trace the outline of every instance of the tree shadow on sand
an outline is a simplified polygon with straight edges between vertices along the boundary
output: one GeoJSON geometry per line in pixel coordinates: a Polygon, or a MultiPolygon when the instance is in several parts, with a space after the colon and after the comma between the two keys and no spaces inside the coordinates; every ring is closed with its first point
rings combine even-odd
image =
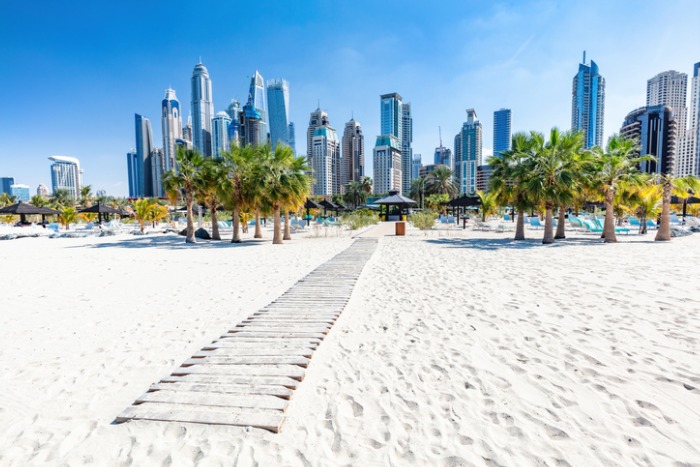
{"type": "MultiPolygon", "coordinates": [[[[517,250],[537,248],[562,248],[585,245],[592,247],[599,247],[607,245],[599,237],[581,238],[576,237],[557,240],[553,244],[543,245],[541,239],[535,239],[537,238],[516,241],[511,238],[449,238],[429,239],[425,241],[428,243],[443,246],[449,248],[467,248],[492,251],[497,250],[517,250]]],[[[646,241],[638,241],[637,243],[654,243],[646,241]]],[[[628,243],[621,240],[620,243],[628,243]]]]}
{"type": "Polygon", "coordinates": [[[220,240],[222,241],[197,239],[197,243],[191,244],[185,243],[184,236],[174,235],[149,235],[145,236],[134,236],[134,238],[124,238],[111,242],[90,244],[68,247],[71,248],[119,248],[136,249],[149,248],[173,250],[212,249],[225,249],[257,246],[263,243],[269,243],[271,240],[264,240],[254,239],[246,240],[240,243],[231,243],[229,238],[220,240]]]}

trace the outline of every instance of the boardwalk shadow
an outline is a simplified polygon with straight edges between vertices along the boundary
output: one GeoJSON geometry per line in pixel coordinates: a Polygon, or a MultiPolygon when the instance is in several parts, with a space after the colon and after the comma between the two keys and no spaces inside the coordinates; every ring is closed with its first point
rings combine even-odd
{"type": "Polygon", "coordinates": [[[555,243],[547,245],[543,245],[541,239],[529,239],[516,241],[511,238],[449,238],[429,239],[425,241],[428,243],[443,246],[449,248],[465,248],[491,251],[508,249],[517,250],[536,248],[562,248],[570,246],[584,245],[591,246],[600,246],[605,244],[599,238],[595,237],[589,238],[569,238],[555,241],[555,243]]]}
{"type": "Polygon", "coordinates": [[[119,248],[134,249],[149,248],[173,250],[212,249],[223,249],[252,247],[271,241],[269,240],[250,239],[245,240],[241,243],[231,243],[230,239],[222,239],[221,241],[197,239],[197,243],[191,244],[185,243],[184,236],[174,235],[148,235],[146,236],[135,236],[132,238],[125,238],[109,242],[75,246],[68,248],[119,248]]]}

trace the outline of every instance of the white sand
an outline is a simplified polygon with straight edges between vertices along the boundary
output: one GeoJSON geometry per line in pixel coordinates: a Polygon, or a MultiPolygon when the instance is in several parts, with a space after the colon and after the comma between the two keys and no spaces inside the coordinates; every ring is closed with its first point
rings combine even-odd
{"type": "Polygon", "coordinates": [[[591,236],[579,236],[553,246],[508,241],[509,234],[452,231],[448,236],[411,231],[409,238],[381,238],[379,248],[361,276],[348,308],[316,353],[306,378],[294,396],[280,434],[230,427],[138,421],[112,426],[112,419],[146,389],[235,322],[274,299],[298,279],[349,244],[348,237],[297,239],[281,247],[268,243],[186,247],[181,238],[28,239],[0,242],[0,262],[4,272],[0,287],[0,465],[300,465],[663,465],[700,463],[700,297],[696,284],[700,269],[700,234],[657,245],[652,236],[619,238],[627,243],[601,245],[591,236]]]}

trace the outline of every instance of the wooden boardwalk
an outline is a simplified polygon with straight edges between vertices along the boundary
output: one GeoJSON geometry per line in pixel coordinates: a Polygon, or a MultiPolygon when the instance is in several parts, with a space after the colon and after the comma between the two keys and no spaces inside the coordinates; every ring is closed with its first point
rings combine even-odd
{"type": "Polygon", "coordinates": [[[294,391],[303,379],[314,352],[326,336],[349,300],[356,281],[365,265],[376,249],[377,239],[356,239],[349,247],[307,275],[269,305],[255,312],[188,359],[169,376],[154,384],[114,420],[119,423],[134,419],[185,422],[258,427],[278,433],[294,391]]]}

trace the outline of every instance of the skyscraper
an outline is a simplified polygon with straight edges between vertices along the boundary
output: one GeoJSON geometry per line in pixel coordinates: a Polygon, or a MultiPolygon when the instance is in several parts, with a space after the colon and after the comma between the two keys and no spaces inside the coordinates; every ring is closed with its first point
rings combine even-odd
{"type": "Polygon", "coordinates": [[[134,114],[134,118],[136,125],[136,153],[139,160],[140,167],[139,172],[139,191],[137,196],[144,197],[153,196],[153,169],[151,161],[151,152],[153,152],[153,134],[151,130],[151,121],[142,115],[134,114]]]}
{"type": "Polygon", "coordinates": [[[176,139],[183,139],[182,130],[182,121],[180,108],[180,104],[173,89],[167,89],[165,92],[165,97],[162,102],[162,126],[163,148],[165,166],[165,170],[168,171],[175,167],[176,143],[176,139]]]}
{"type": "Polygon", "coordinates": [[[413,134],[413,122],[411,112],[411,103],[403,103],[401,107],[402,111],[402,118],[401,122],[402,130],[401,148],[402,166],[402,189],[403,193],[409,193],[412,178],[411,175],[411,169],[413,154],[412,148],[411,146],[413,134]]]}
{"type": "Polygon", "coordinates": [[[312,141],[312,156],[309,162],[314,180],[313,185],[313,195],[330,196],[341,193],[340,174],[340,146],[335,129],[327,125],[316,127],[312,141]]]}
{"type": "Polygon", "coordinates": [[[15,184],[15,179],[12,177],[0,177],[0,194],[11,194],[11,185],[15,184]]]}
{"type": "Polygon", "coordinates": [[[152,192],[151,196],[159,198],[164,197],[165,193],[163,183],[163,176],[165,172],[165,160],[163,148],[153,148],[150,159],[151,161],[151,180],[152,192]]]}
{"type": "Polygon", "coordinates": [[[584,51],[583,62],[579,66],[578,73],[573,77],[572,94],[572,131],[583,131],[584,137],[584,148],[588,149],[594,146],[602,146],[603,141],[605,94],[605,79],[600,75],[598,66],[595,62],[591,61],[590,65],[586,65],[586,57],[584,51]]]}
{"type": "Polygon", "coordinates": [[[415,154],[413,155],[413,159],[411,171],[412,171],[411,178],[412,180],[416,179],[420,177],[420,169],[422,165],[422,158],[421,154],[415,154]]]}
{"type": "Polygon", "coordinates": [[[646,103],[647,107],[658,106],[667,106],[671,108],[676,126],[675,145],[676,154],[675,175],[679,175],[690,165],[690,160],[694,158],[694,154],[690,154],[689,142],[686,138],[686,126],[687,110],[686,105],[687,83],[687,74],[678,72],[674,70],[670,70],[658,74],[647,81],[647,90],[646,103]]]}
{"type": "Polygon", "coordinates": [[[74,199],[79,199],[81,184],[80,176],[81,172],[78,159],[72,157],[62,156],[52,156],[48,158],[54,163],[49,167],[51,168],[52,190],[54,193],[59,189],[66,189],[74,199]]]}
{"type": "Polygon", "coordinates": [[[261,145],[267,143],[267,138],[264,132],[264,126],[260,112],[254,106],[251,99],[250,99],[243,108],[239,115],[241,139],[241,145],[245,146],[250,145],[261,145]]]}
{"type": "Polygon", "coordinates": [[[190,145],[187,146],[192,146],[193,137],[192,124],[192,117],[188,116],[187,122],[185,126],[183,127],[182,132],[182,139],[190,145]]]}
{"type": "Polygon", "coordinates": [[[467,109],[467,120],[463,125],[461,130],[455,138],[455,178],[461,194],[466,194],[474,193],[476,189],[476,184],[477,168],[482,162],[482,123],[477,119],[477,115],[474,109],[467,109]]]}
{"type": "Polygon", "coordinates": [[[288,130],[289,144],[292,149],[296,155],[296,150],[295,129],[295,124],[291,121],[288,125],[288,130]]]}
{"type": "Polygon", "coordinates": [[[364,175],[364,138],[360,123],[352,119],[345,124],[342,142],[342,161],[343,167],[341,179],[341,184],[343,188],[351,181],[360,181],[364,175]]]}
{"type": "Polygon", "coordinates": [[[30,187],[25,184],[14,184],[10,186],[11,196],[14,196],[17,201],[28,202],[30,199],[30,187]]]}
{"type": "Polygon", "coordinates": [[[286,80],[280,79],[278,80],[272,80],[267,82],[267,100],[269,116],[270,139],[273,151],[279,141],[293,148],[290,137],[289,106],[289,85],[286,80]]]}
{"type": "Polygon", "coordinates": [[[694,64],[691,87],[690,113],[688,127],[686,134],[689,141],[687,152],[691,155],[687,158],[691,161],[684,169],[684,174],[700,176],[700,62],[694,64]]]}
{"type": "Polygon", "coordinates": [[[434,158],[434,164],[438,165],[444,165],[455,171],[455,165],[453,156],[452,151],[448,148],[443,146],[435,147],[434,158]]]}
{"type": "Polygon", "coordinates": [[[493,155],[496,157],[500,156],[501,152],[509,150],[511,147],[511,110],[503,108],[494,112],[494,125],[493,148],[493,155]]]}
{"type": "Polygon", "coordinates": [[[211,126],[214,115],[214,111],[212,93],[212,84],[206,67],[201,62],[195,66],[192,78],[191,77],[192,97],[191,106],[193,142],[194,147],[202,154],[206,157],[212,157],[212,131],[211,126]]]}
{"type": "Polygon", "coordinates": [[[239,102],[234,98],[229,105],[226,111],[231,120],[229,127],[228,138],[229,136],[229,146],[237,146],[241,144],[241,134],[240,130],[241,126],[241,119],[240,115],[242,111],[239,102]]]}
{"type": "Polygon", "coordinates": [[[402,185],[401,153],[398,140],[395,136],[388,134],[379,136],[377,138],[373,152],[373,170],[374,174],[373,187],[374,194],[379,195],[387,193],[391,190],[401,191],[402,185]]]}
{"type": "Polygon", "coordinates": [[[213,121],[213,153],[215,157],[221,157],[221,152],[230,150],[230,142],[229,138],[230,132],[231,118],[228,113],[224,111],[219,111],[213,121]]]}
{"type": "Polygon", "coordinates": [[[138,185],[138,197],[149,197],[153,196],[152,172],[152,165],[151,154],[153,150],[153,141],[150,120],[142,115],[135,114],[135,131],[136,149],[137,157],[139,161],[140,169],[138,174],[139,178],[138,185]]]}
{"type": "Polygon", "coordinates": [[[48,188],[42,183],[40,183],[37,188],[36,193],[38,195],[44,197],[48,197],[49,193],[48,188]]]}
{"type": "Polygon", "coordinates": [[[260,130],[263,137],[262,144],[266,143],[269,136],[268,121],[268,109],[267,105],[264,80],[260,73],[256,70],[254,74],[251,78],[249,93],[249,100],[253,107],[256,109],[260,116],[260,130]]]}
{"type": "Polygon", "coordinates": [[[668,106],[659,105],[639,108],[629,113],[626,117],[620,130],[620,135],[626,138],[635,140],[640,146],[639,154],[655,156],[655,161],[641,161],[640,166],[641,171],[653,174],[674,174],[674,168],[676,133],[677,129],[672,108],[668,106]]]}
{"type": "Polygon", "coordinates": [[[139,181],[141,177],[142,165],[139,160],[138,155],[135,149],[133,149],[127,153],[127,164],[128,180],[129,198],[136,198],[140,196],[139,181]]]}
{"type": "Polygon", "coordinates": [[[316,128],[320,126],[329,126],[328,116],[326,112],[320,109],[320,107],[315,110],[310,115],[309,126],[307,132],[307,158],[312,157],[313,143],[313,138],[316,128]]]}

